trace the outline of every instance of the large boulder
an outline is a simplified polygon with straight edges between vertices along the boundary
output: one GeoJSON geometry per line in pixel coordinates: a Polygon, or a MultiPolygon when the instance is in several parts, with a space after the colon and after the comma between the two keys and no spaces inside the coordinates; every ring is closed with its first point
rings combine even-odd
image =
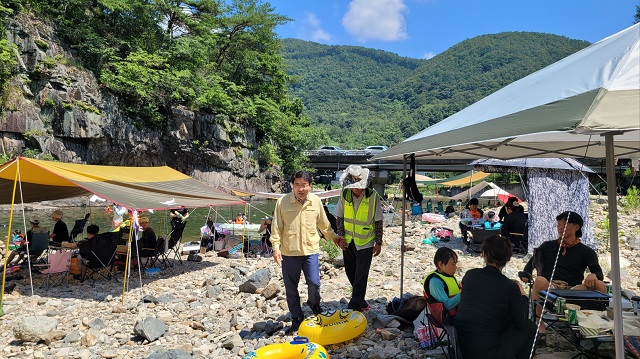
{"type": "Polygon", "coordinates": [[[252,274],[245,283],[241,284],[239,287],[240,292],[249,293],[251,294],[256,293],[257,288],[263,288],[269,283],[270,277],[270,271],[268,268],[264,268],[252,274]]]}
{"type": "Polygon", "coordinates": [[[58,322],[56,319],[44,316],[27,316],[19,319],[17,323],[13,328],[13,332],[15,337],[20,340],[30,342],[37,342],[44,339],[45,334],[56,329],[58,322]]]}

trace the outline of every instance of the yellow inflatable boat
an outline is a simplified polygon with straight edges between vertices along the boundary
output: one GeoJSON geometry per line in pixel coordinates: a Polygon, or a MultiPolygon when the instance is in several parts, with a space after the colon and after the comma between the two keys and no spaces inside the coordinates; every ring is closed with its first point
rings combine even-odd
{"type": "Polygon", "coordinates": [[[309,317],[303,321],[298,330],[298,334],[306,337],[313,342],[322,345],[334,344],[346,341],[357,337],[365,331],[367,324],[367,319],[361,312],[348,309],[324,312],[314,316],[309,317]]]}
{"type": "Polygon", "coordinates": [[[308,338],[300,336],[296,336],[292,341],[287,343],[273,344],[260,348],[244,356],[243,359],[328,359],[329,357],[328,353],[321,345],[310,342],[308,338]]]}

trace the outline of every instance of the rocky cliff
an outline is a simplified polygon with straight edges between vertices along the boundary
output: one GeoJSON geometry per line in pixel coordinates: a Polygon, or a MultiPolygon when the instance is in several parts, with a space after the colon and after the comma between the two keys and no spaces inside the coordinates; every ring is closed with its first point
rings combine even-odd
{"type": "Polygon", "coordinates": [[[83,68],[75,59],[73,51],[64,47],[51,26],[25,14],[18,14],[8,25],[6,35],[9,41],[16,45],[19,68],[4,96],[6,105],[0,116],[1,153],[21,153],[26,149],[35,149],[60,161],[106,165],[147,166],[167,165],[212,185],[255,190],[270,190],[279,178],[274,172],[260,172],[257,159],[257,147],[254,129],[240,126],[210,114],[197,113],[181,108],[174,108],[163,128],[137,128],[131,118],[127,118],[119,109],[118,100],[99,84],[93,73],[83,68]]]}

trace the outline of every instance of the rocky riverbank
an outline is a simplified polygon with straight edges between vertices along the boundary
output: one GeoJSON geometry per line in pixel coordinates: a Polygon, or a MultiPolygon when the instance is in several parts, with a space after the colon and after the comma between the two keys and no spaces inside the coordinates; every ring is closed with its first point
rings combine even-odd
{"type": "MultiPolygon", "coordinates": [[[[157,277],[149,277],[134,272],[129,279],[129,288],[122,301],[122,275],[117,281],[97,280],[93,286],[70,279],[69,283],[46,291],[37,288],[43,276],[34,274],[35,295],[31,295],[28,273],[25,269],[9,275],[24,278],[7,281],[7,287],[15,284],[15,288],[4,296],[4,315],[0,321],[0,350],[4,358],[236,358],[265,345],[287,341],[293,338],[281,329],[289,323],[280,270],[270,258],[221,258],[210,252],[203,256],[203,262],[184,262],[162,270],[157,277]]],[[[410,331],[390,328],[380,332],[369,325],[364,334],[355,340],[327,347],[332,358],[443,358],[440,350],[427,351],[420,348],[410,331]]],[[[385,242],[381,255],[374,259],[370,275],[368,295],[371,310],[364,313],[371,324],[378,314],[386,314],[385,307],[400,291],[400,226],[385,228],[385,242]]],[[[404,291],[420,295],[422,277],[433,268],[432,259],[438,246],[422,244],[422,239],[428,237],[431,226],[417,223],[408,225],[406,245],[414,249],[405,253],[404,268],[404,291]]],[[[622,286],[640,294],[640,214],[627,212],[621,207],[620,229],[622,286]]],[[[344,307],[350,294],[350,287],[343,270],[332,265],[326,256],[321,268],[323,309],[336,309],[344,307]]],[[[483,266],[481,257],[463,252],[456,218],[451,218],[443,225],[455,229],[455,237],[451,242],[438,244],[457,249],[460,256],[458,278],[462,278],[467,269],[483,266]]],[[[550,334],[547,346],[539,349],[538,354],[571,350],[571,344],[550,334]]],[[[505,268],[505,275],[514,279],[528,258],[519,254],[505,268]]],[[[606,215],[606,205],[594,203],[591,210],[592,220],[596,221],[606,215]]],[[[599,255],[606,273],[609,269],[609,252],[604,248],[599,248],[599,255]]],[[[302,280],[300,287],[302,301],[306,301],[306,289],[302,280]]],[[[307,314],[312,313],[308,307],[304,307],[307,314]]]]}

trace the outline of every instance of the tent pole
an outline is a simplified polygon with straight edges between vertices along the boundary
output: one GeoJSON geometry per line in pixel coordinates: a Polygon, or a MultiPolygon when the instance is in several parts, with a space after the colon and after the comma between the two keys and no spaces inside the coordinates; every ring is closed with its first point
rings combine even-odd
{"type": "MultiPolygon", "coordinates": [[[[125,295],[127,288],[127,280],[129,273],[129,268],[131,253],[131,243],[133,235],[133,222],[131,217],[133,216],[133,211],[130,217],[129,235],[129,239],[127,245],[127,253],[125,261],[125,266],[124,270],[123,283],[122,293],[121,304],[124,305],[125,295]]],[[[137,258],[138,262],[137,264],[140,269],[141,264],[140,263],[138,255],[137,258]]],[[[122,229],[124,228],[119,228],[122,229]]]]}
{"type": "Polygon", "coordinates": [[[605,140],[608,205],[610,240],[610,247],[613,301],[614,321],[615,349],[616,359],[624,359],[624,352],[622,312],[621,292],[620,271],[619,251],[618,236],[618,221],[617,198],[614,157],[614,141],[613,136],[617,133],[609,132],[604,134],[605,140]]]}
{"type": "MultiPolygon", "coordinates": [[[[406,232],[405,228],[406,220],[406,187],[403,183],[402,189],[403,187],[402,196],[403,194],[402,201],[402,218],[401,225],[402,223],[401,238],[401,244],[400,248],[401,254],[400,281],[400,294],[399,298],[402,298],[403,294],[404,265],[405,239],[406,232]]],[[[406,156],[403,156],[403,178],[406,178],[407,173],[406,169],[407,165],[406,160],[406,156]]]]}
{"type": "MultiPolygon", "coordinates": [[[[7,252],[5,256],[3,274],[2,279],[2,283],[0,293],[0,317],[4,316],[3,305],[4,301],[4,292],[6,280],[6,276],[7,262],[9,255],[8,251],[11,235],[12,224],[14,209],[15,197],[19,171],[17,168],[15,174],[13,190],[11,205],[10,216],[8,226],[8,230],[7,239],[5,245],[5,249],[7,252]]],[[[17,158],[16,160],[16,167],[17,165],[17,158]]],[[[29,257],[27,260],[29,261],[29,257]]]]}

